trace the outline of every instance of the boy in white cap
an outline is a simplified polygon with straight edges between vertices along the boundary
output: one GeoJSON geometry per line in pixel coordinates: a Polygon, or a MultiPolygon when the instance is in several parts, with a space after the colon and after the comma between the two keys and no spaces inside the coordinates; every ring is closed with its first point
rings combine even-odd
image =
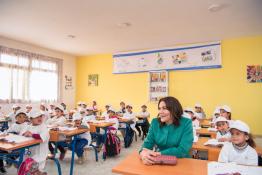
{"type": "Polygon", "coordinates": [[[28,125],[28,123],[26,121],[27,117],[26,112],[25,112],[20,109],[20,111],[19,109],[16,113],[16,117],[15,115],[16,122],[11,125],[7,131],[9,133],[20,134],[21,131],[25,129],[28,125]]]}
{"type": "Polygon", "coordinates": [[[216,107],[213,113],[211,124],[211,127],[214,127],[215,125],[216,120],[219,116],[220,118],[220,108],[222,107],[216,107]]]}
{"type": "MultiPolygon", "coordinates": [[[[49,118],[46,122],[46,124],[52,127],[56,127],[63,126],[66,124],[66,120],[63,114],[63,108],[64,110],[63,106],[59,105],[58,104],[55,108],[55,116],[51,118],[49,118]]],[[[58,145],[57,147],[61,153],[60,154],[60,155],[59,159],[62,160],[64,159],[66,152],[65,148],[61,145],[58,145]]],[[[49,142],[49,149],[51,153],[50,157],[53,157],[54,155],[54,151],[55,151],[53,146],[51,142],[49,142]]]]}
{"type": "Polygon", "coordinates": [[[255,143],[250,132],[249,126],[245,123],[243,121],[237,120],[230,126],[231,137],[231,141],[233,142],[226,142],[220,152],[218,160],[219,162],[223,162],[227,163],[230,162],[234,162],[238,164],[247,165],[253,165],[257,166],[258,164],[258,155],[255,149],[254,150],[255,144],[255,143]]]}
{"type": "Polygon", "coordinates": [[[42,141],[39,145],[28,148],[31,153],[31,155],[30,155],[35,161],[39,163],[39,170],[43,173],[46,161],[46,159],[48,154],[48,150],[49,132],[46,125],[44,124],[42,114],[38,111],[32,111],[30,117],[31,124],[27,127],[22,130],[20,134],[21,135],[28,137],[32,137],[36,139],[41,139],[42,141]]]}
{"type": "Polygon", "coordinates": [[[20,108],[21,110],[21,107],[15,104],[12,106],[12,109],[13,111],[7,115],[8,125],[9,126],[11,126],[14,122],[15,124],[15,119],[16,113],[20,108]]]}
{"type": "Polygon", "coordinates": [[[32,105],[31,104],[27,104],[26,107],[26,111],[25,111],[27,116],[30,116],[30,113],[32,109],[32,105]]]}
{"type": "Polygon", "coordinates": [[[146,105],[142,105],[141,108],[141,112],[140,112],[136,115],[140,118],[139,119],[136,123],[136,126],[135,127],[139,134],[138,136],[140,137],[141,135],[141,131],[142,129],[143,134],[142,137],[142,141],[146,136],[148,132],[149,126],[149,124],[148,119],[150,118],[150,114],[147,110],[147,106],[146,105]],[[141,129],[140,128],[141,126],[141,129]]]}
{"type": "MultiPolygon", "coordinates": [[[[129,120],[130,126],[133,131],[135,131],[136,118],[135,115],[132,110],[133,108],[134,107],[130,104],[129,103],[126,107],[126,112],[124,113],[122,118],[125,119],[129,120]]],[[[118,127],[122,128],[126,128],[126,123],[120,123],[120,126],[118,127]]],[[[125,138],[125,130],[120,130],[121,133],[124,138],[125,138]]]]}
{"type": "MultiPolygon", "coordinates": [[[[91,136],[89,131],[88,131],[84,133],[79,135],[76,141],[75,147],[75,151],[78,157],[78,163],[81,164],[82,164],[84,159],[83,155],[84,151],[84,147],[89,146],[87,145],[91,144],[91,136]]],[[[90,128],[88,124],[83,122],[82,121],[82,117],[80,113],[76,113],[73,115],[74,127],[81,128],[90,128]]]]}
{"type": "Polygon", "coordinates": [[[41,102],[43,103],[40,103],[40,112],[43,116],[43,119],[45,123],[50,117],[48,110],[45,103],[41,102]]]}
{"type": "Polygon", "coordinates": [[[188,108],[185,108],[184,112],[190,115],[192,121],[193,127],[194,128],[199,128],[200,127],[200,123],[197,117],[196,118],[196,113],[195,112],[192,108],[186,107],[188,108]]]}
{"type": "Polygon", "coordinates": [[[223,142],[230,141],[231,139],[231,135],[229,129],[229,124],[227,119],[223,117],[218,117],[215,122],[217,129],[217,133],[216,138],[219,142],[223,142]]]}
{"type": "Polygon", "coordinates": [[[101,116],[105,118],[107,121],[108,117],[108,109],[112,106],[108,104],[106,105],[105,106],[105,111],[103,112],[101,116]]]}
{"type": "Polygon", "coordinates": [[[196,105],[195,103],[195,114],[198,119],[202,119],[206,118],[206,115],[201,105],[202,104],[197,103],[196,105]]]}
{"type": "Polygon", "coordinates": [[[83,122],[88,123],[86,122],[90,122],[96,120],[96,117],[93,113],[93,108],[92,107],[88,107],[87,109],[86,107],[86,116],[83,117],[83,122]]]}
{"type": "Polygon", "coordinates": [[[115,109],[111,107],[109,107],[108,112],[108,119],[105,121],[115,123],[112,127],[117,130],[118,130],[119,124],[118,118],[117,118],[115,109]]]}

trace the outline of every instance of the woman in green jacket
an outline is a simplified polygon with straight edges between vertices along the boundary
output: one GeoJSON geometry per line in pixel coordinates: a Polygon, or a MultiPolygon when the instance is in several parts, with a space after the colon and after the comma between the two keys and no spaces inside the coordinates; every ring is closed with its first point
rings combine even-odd
{"type": "Polygon", "coordinates": [[[159,112],[158,117],[152,120],[148,135],[145,140],[140,151],[140,156],[144,164],[149,165],[154,164],[154,157],[160,155],[171,155],[175,156],[179,158],[185,158],[190,157],[189,153],[192,146],[193,140],[193,135],[192,120],[182,117],[183,111],[182,107],[180,103],[176,98],[172,97],[166,97],[159,100],[158,107],[159,112]]]}

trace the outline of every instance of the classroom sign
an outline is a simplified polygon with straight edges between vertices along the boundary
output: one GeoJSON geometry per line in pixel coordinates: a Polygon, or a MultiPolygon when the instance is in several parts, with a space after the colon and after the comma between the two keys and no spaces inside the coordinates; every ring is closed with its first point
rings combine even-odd
{"type": "Polygon", "coordinates": [[[133,52],[127,52],[117,53],[113,55],[113,62],[114,60],[113,69],[113,73],[117,74],[126,73],[142,72],[164,70],[185,70],[200,69],[221,68],[221,46],[220,42],[211,42],[213,43],[197,44],[181,47],[165,48],[152,50],[148,50],[133,52]]]}

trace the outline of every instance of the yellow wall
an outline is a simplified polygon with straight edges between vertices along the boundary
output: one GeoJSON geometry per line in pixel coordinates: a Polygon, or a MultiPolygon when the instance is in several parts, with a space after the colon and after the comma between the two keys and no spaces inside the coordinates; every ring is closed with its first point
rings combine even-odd
{"type": "MultiPolygon", "coordinates": [[[[258,64],[262,65],[262,36],[257,37],[249,37],[226,40],[222,41],[222,69],[217,69],[186,71],[170,71],[169,76],[169,94],[178,98],[181,102],[183,106],[192,106],[197,102],[202,104],[207,114],[211,115],[216,105],[227,104],[232,107],[232,115],[233,119],[239,119],[243,120],[249,124],[253,133],[262,135],[262,128],[260,125],[262,122],[262,83],[249,84],[246,80],[246,65],[254,65],[258,64]]],[[[102,54],[98,55],[81,57],[77,58],[76,101],[83,100],[90,103],[95,98],[101,108],[108,102],[118,109],[120,100],[133,104],[136,112],[141,104],[147,104],[153,117],[157,114],[157,105],[148,102],[148,73],[120,74],[112,74],[112,54],[102,54]],[[88,87],[88,74],[99,74],[99,87],[88,87]]]]}

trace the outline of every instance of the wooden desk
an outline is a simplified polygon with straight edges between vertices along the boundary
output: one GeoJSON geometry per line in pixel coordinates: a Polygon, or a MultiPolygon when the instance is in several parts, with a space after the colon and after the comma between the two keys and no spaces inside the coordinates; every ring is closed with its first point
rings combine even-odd
{"type": "Polygon", "coordinates": [[[27,141],[20,143],[14,143],[0,142],[0,150],[5,151],[11,151],[26,147],[30,147],[31,146],[40,144],[43,141],[39,139],[38,140],[36,139],[33,140],[27,141]]]}
{"type": "MultiPolygon", "coordinates": [[[[220,150],[223,148],[221,147],[209,146],[205,146],[204,143],[210,138],[205,138],[201,137],[203,138],[200,137],[198,141],[199,142],[193,143],[191,150],[207,151],[208,155],[208,160],[211,161],[217,161],[219,156],[220,150]]],[[[257,147],[255,148],[258,154],[261,155],[262,155],[262,149],[261,147],[257,147]]]]}
{"type": "Polygon", "coordinates": [[[221,149],[221,147],[207,146],[204,145],[205,142],[209,140],[209,138],[199,137],[198,142],[194,143],[193,144],[191,150],[206,151],[207,151],[208,156],[208,160],[213,161],[217,161],[218,159],[219,154],[221,149]]]}
{"type": "Polygon", "coordinates": [[[130,119],[120,118],[118,119],[120,123],[128,123],[133,122],[133,119],[130,119]]]}
{"type": "Polygon", "coordinates": [[[62,135],[67,136],[65,137],[70,137],[84,133],[90,130],[86,129],[74,129],[76,130],[66,131],[57,131],[51,130],[49,131],[50,137],[49,141],[54,142],[58,142],[59,140],[59,136],[62,135]]]}
{"type": "Polygon", "coordinates": [[[75,148],[77,138],[76,137],[81,134],[86,132],[90,130],[88,129],[74,129],[76,130],[66,131],[55,131],[51,130],[49,131],[50,137],[49,141],[51,142],[55,142],[56,143],[55,146],[56,146],[55,150],[57,150],[57,142],[59,142],[59,135],[65,135],[67,137],[73,137],[72,142],[72,152],[70,168],[70,175],[73,175],[74,162],[75,148]]]}
{"type": "Polygon", "coordinates": [[[216,138],[216,135],[217,133],[213,131],[208,131],[208,129],[206,128],[200,128],[202,129],[198,129],[196,130],[197,134],[210,136],[212,138],[216,138]]]}
{"type": "Polygon", "coordinates": [[[112,172],[115,173],[129,175],[207,175],[207,165],[208,161],[204,160],[190,159],[183,158],[185,159],[178,159],[178,161],[177,165],[173,166],[165,165],[158,165],[148,166],[143,164],[140,159],[137,150],[129,155],[121,162],[117,165],[118,166],[113,167],[112,172]]]}
{"type": "Polygon", "coordinates": [[[7,151],[9,152],[14,151],[18,152],[19,156],[19,159],[17,160],[10,159],[10,157],[12,157],[13,156],[8,154],[10,153],[0,153],[0,156],[2,160],[6,160],[11,161],[11,162],[16,164],[19,167],[23,160],[25,152],[26,149],[30,147],[35,146],[41,143],[43,141],[39,139],[35,139],[33,140],[27,141],[20,143],[14,143],[0,142],[0,150],[3,151],[7,151]]]}
{"type": "Polygon", "coordinates": [[[204,128],[208,128],[211,127],[211,119],[200,119],[200,126],[204,128]]]}

